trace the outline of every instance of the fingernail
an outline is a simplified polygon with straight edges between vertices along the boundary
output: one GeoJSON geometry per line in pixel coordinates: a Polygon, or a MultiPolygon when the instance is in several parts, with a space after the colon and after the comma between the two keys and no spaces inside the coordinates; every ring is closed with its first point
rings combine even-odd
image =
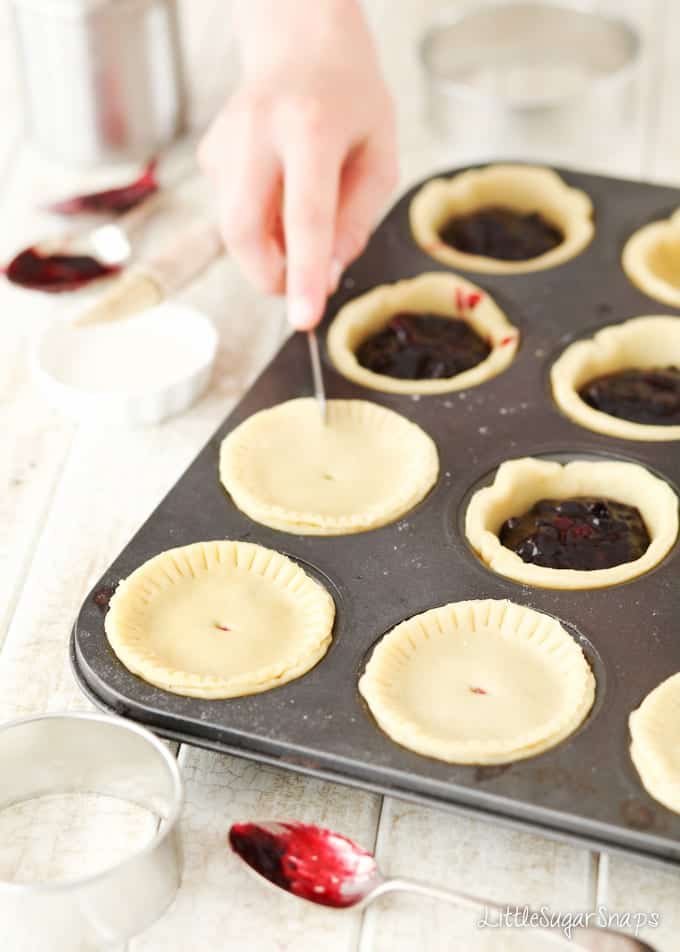
{"type": "Polygon", "coordinates": [[[293,327],[299,330],[307,329],[313,324],[315,316],[313,305],[307,298],[301,297],[294,297],[288,300],[288,320],[293,327]]]}
{"type": "Polygon", "coordinates": [[[333,258],[331,262],[329,274],[328,291],[329,294],[333,294],[337,289],[343,270],[343,264],[339,259],[333,258]]]}

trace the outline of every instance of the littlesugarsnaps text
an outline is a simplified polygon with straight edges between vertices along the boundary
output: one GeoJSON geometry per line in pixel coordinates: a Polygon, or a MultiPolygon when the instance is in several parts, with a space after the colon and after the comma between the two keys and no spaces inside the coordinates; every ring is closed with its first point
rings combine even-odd
{"type": "Polygon", "coordinates": [[[659,913],[648,911],[613,911],[602,905],[595,910],[587,911],[557,912],[544,905],[536,909],[519,906],[508,906],[498,909],[490,909],[485,907],[477,923],[478,929],[535,929],[539,930],[551,929],[559,931],[568,939],[572,939],[576,931],[583,928],[597,928],[616,929],[633,933],[637,937],[643,929],[656,928],[660,925],[661,917],[659,913]]]}

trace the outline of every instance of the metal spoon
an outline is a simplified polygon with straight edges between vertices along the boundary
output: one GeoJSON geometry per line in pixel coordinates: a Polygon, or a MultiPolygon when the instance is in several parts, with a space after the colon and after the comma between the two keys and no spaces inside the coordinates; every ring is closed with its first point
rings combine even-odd
{"type": "MultiPolygon", "coordinates": [[[[405,891],[483,911],[505,912],[509,906],[404,878],[385,878],[372,855],[344,836],[316,826],[297,822],[236,823],[230,828],[229,839],[231,848],[254,871],[270,883],[302,899],[336,909],[359,909],[388,892],[405,891]]],[[[570,940],[560,928],[545,927],[535,930],[567,945],[592,952],[655,952],[654,947],[637,938],[614,930],[594,927],[574,929],[570,940]]]]}
{"type": "Polygon", "coordinates": [[[18,253],[4,270],[8,280],[21,286],[51,293],[74,290],[99,278],[116,274],[132,256],[131,233],[155,212],[163,197],[157,191],[135,208],[121,215],[113,222],[82,230],[71,231],[36,243],[18,253]]]}

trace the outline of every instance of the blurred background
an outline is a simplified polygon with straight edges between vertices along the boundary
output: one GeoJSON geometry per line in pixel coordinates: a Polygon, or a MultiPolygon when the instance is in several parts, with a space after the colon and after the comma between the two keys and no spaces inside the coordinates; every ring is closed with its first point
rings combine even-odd
{"type": "MultiPolygon", "coordinates": [[[[672,184],[680,180],[680,127],[676,98],[680,61],[680,4],[660,0],[362,0],[399,113],[401,189],[438,170],[481,161],[517,158],[672,184]]],[[[37,240],[61,236],[70,223],[45,209],[53,199],[132,182],[151,155],[158,155],[163,207],[134,236],[132,265],[165,246],[195,218],[213,219],[214,196],[197,172],[194,159],[196,141],[234,88],[239,69],[230,24],[229,0],[0,0],[0,264],[37,240]]],[[[287,332],[280,300],[262,297],[247,284],[232,261],[222,258],[179,295],[209,315],[221,336],[211,397],[217,401],[214,420],[224,411],[224,397],[236,397],[287,332]],[[225,301],[237,300],[248,320],[234,320],[225,301]]],[[[0,307],[21,314],[21,321],[6,332],[21,355],[44,323],[84,307],[101,291],[100,282],[71,294],[37,294],[3,281],[0,287],[0,307]]],[[[16,362],[8,361],[0,369],[10,392],[16,362]]]]}
{"type": "MultiPolygon", "coordinates": [[[[570,39],[560,24],[546,26],[550,46],[536,26],[536,18],[509,13],[504,21],[482,20],[477,28],[453,31],[429,52],[430,79],[450,75],[469,84],[470,98],[441,86],[428,87],[428,74],[422,51],[423,37],[435,22],[483,10],[490,5],[480,0],[397,0],[362,0],[377,38],[385,70],[399,106],[405,179],[431,170],[434,161],[448,164],[501,154],[565,162],[616,173],[653,177],[672,178],[680,133],[674,121],[674,96],[680,55],[677,51],[680,13],[670,0],[595,0],[564,5],[585,12],[626,18],[639,36],[640,52],[625,97],[629,122],[624,135],[611,142],[611,127],[623,103],[590,84],[597,72],[623,64],[621,37],[591,29],[570,39]],[[544,60],[554,66],[549,74],[516,77],[502,61],[513,50],[525,63],[542,50],[544,60]],[[582,121],[566,128],[556,120],[554,105],[563,93],[579,101],[582,121]],[[539,135],[527,132],[527,121],[517,121],[518,111],[537,110],[542,102],[539,135]],[[475,96],[481,92],[502,102],[494,114],[479,108],[475,96]],[[427,117],[434,112],[439,130],[447,128],[449,142],[442,142],[427,117]],[[589,114],[594,100],[603,126],[599,134],[589,114]]],[[[233,86],[238,71],[229,26],[229,0],[176,0],[188,95],[188,129],[195,131],[205,127],[233,86]]],[[[0,94],[3,103],[0,127],[0,169],[5,168],[21,140],[27,112],[22,100],[19,64],[11,18],[11,5],[41,7],[40,32],[52,30],[50,19],[61,0],[0,0],[0,94]]],[[[27,58],[41,56],[45,47],[36,35],[26,48],[27,58]]],[[[63,69],[67,74],[71,67],[64,49],[63,69]]]]}

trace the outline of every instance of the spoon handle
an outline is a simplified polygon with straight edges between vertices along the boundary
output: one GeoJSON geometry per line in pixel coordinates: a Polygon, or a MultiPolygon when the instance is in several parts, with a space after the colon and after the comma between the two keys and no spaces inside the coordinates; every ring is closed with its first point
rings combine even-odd
{"type": "MultiPolygon", "coordinates": [[[[654,952],[652,947],[631,935],[609,929],[591,927],[575,928],[570,939],[559,926],[536,926],[531,930],[564,945],[596,952],[654,952]]],[[[490,928],[499,928],[494,919],[486,914],[491,911],[500,913],[516,909],[513,906],[475,897],[465,893],[433,886],[414,880],[403,878],[391,878],[383,881],[370,896],[369,901],[387,893],[395,891],[404,891],[451,903],[459,906],[479,910],[482,914],[485,925],[490,928]]],[[[527,908],[526,918],[539,915],[538,911],[527,908]]]]}
{"type": "Polygon", "coordinates": [[[448,902],[462,907],[475,909],[481,912],[492,910],[499,912],[508,908],[506,905],[478,898],[462,892],[433,886],[419,881],[405,878],[392,878],[384,881],[374,894],[375,896],[394,891],[405,891],[448,902]]]}

